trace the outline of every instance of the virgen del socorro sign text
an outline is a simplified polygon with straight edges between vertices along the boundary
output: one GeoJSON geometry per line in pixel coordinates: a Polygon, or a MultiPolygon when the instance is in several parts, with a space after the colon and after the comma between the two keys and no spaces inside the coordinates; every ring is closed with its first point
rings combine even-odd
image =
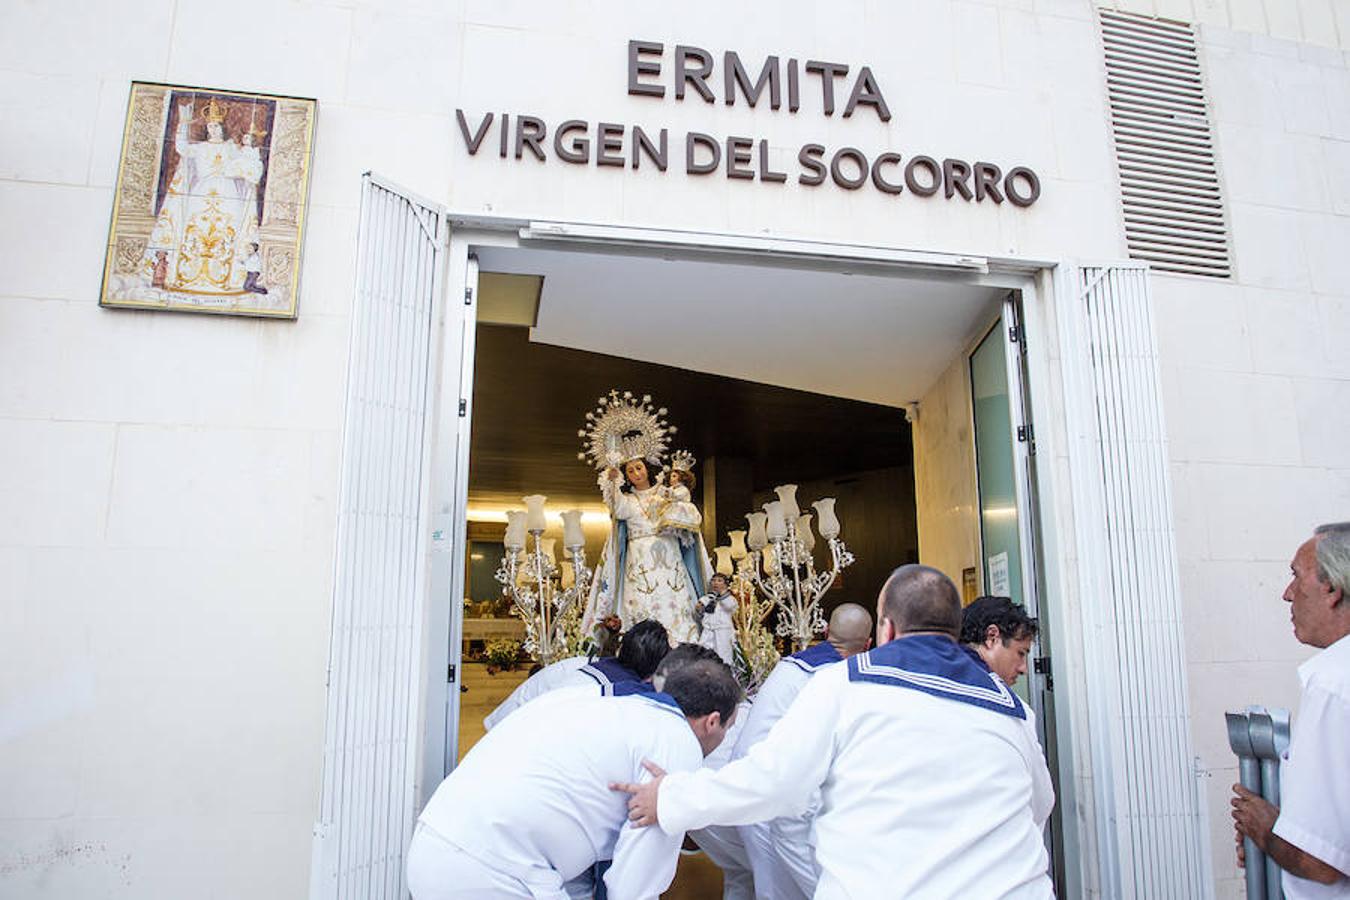
{"type": "MultiPolygon", "coordinates": [[[[1031,168],[1019,165],[1005,170],[993,162],[903,154],[889,150],[871,156],[855,146],[831,148],[819,143],[803,143],[796,154],[796,173],[773,169],[768,139],[739,136],[718,137],[698,131],[687,131],[682,140],[684,171],[690,175],[712,175],[722,170],[726,178],[782,184],[794,174],[799,185],[814,186],[830,181],[842,189],[857,190],[869,184],[881,193],[951,198],[1028,207],[1040,198],[1040,180],[1031,168]]],[[[736,51],[724,51],[718,73],[713,52],[691,45],[676,45],[670,52],[658,42],[629,40],[627,50],[627,93],[636,97],[713,104],[720,98],[730,107],[741,101],[752,108],[765,101],[772,110],[797,114],[805,97],[827,117],[850,118],[866,110],[886,123],[892,117],[880,85],[869,66],[854,68],[843,63],[768,56],[753,80],[736,51]]],[[[571,118],[554,126],[533,115],[485,112],[471,122],[462,109],[455,110],[467,153],[477,155],[494,133],[498,156],[522,160],[526,154],[543,163],[551,155],[568,164],[639,169],[647,165],[663,173],[670,169],[671,145],[669,129],[571,118]]]]}

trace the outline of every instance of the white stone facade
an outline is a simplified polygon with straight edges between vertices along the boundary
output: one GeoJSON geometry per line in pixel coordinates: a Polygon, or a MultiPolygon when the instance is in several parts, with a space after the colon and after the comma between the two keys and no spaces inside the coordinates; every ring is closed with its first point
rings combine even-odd
{"type": "MultiPolygon", "coordinates": [[[[460,213],[790,237],[1039,260],[1112,260],[1126,257],[1093,4],[1080,0],[850,2],[739,8],[725,4],[243,1],[228,9],[194,0],[11,3],[0,36],[0,506],[0,853],[0,897],[298,897],[308,893],[312,826],[318,816],[336,503],[360,174],[372,169],[460,213]],[[315,97],[319,103],[298,322],[104,310],[96,306],[129,84],[132,79],[315,97]],[[626,94],[627,40],[675,43],[737,51],[753,74],[768,53],[872,66],[894,117],[886,124],[862,107],[849,119],[821,115],[818,80],[803,80],[800,112],[626,94]],[[1040,173],[1043,195],[1029,210],[794,184],[796,147],[806,142],[1028,165],[1040,173]],[[671,130],[670,172],[498,158],[493,130],[476,156],[466,154],[454,111],[474,121],[485,112],[536,115],[553,127],[572,118],[671,130]],[[770,165],[793,174],[781,185],[684,174],[681,137],[685,130],[768,139],[770,165]]],[[[1153,277],[1169,435],[1194,745],[1202,771],[1217,896],[1240,896],[1225,795],[1236,774],[1220,713],[1250,702],[1296,706],[1298,646],[1281,600],[1289,555],[1317,522],[1350,518],[1350,295],[1339,266],[1350,244],[1350,3],[1345,0],[1155,0],[1113,6],[1198,23],[1234,251],[1234,279],[1153,277]]]]}

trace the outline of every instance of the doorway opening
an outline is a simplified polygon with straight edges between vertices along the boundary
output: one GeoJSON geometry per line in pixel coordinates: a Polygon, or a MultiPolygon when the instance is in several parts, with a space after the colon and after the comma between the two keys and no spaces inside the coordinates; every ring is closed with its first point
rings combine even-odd
{"type": "MultiPolygon", "coordinates": [[[[824,597],[825,614],[846,600],[871,608],[878,586],[894,566],[919,560],[911,432],[903,409],[531,341],[528,328],[480,321],[477,327],[474,404],[469,473],[465,607],[461,641],[463,685],[458,754],[460,758],[483,731],[482,720],[528,672],[528,663],[503,670],[500,645],[523,642],[526,631],[494,575],[502,559],[507,509],[521,508],[526,494],[546,494],[550,510],[582,509],[587,559],[594,567],[609,533],[608,513],[598,492],[596,470],[577,458],[577,430],[586,412],[612,388],[651,395],[678,428],[671,445],[696,457],[694,500],[702,515],[701,537],[707,549],[729,545],[729,531],[746,528],[745,515],[773,499],[776,485],[796,484],[804,511],[817,498],[834,497],[844,530],[841,536],[857,560],[844,570],[824,597]]],[[[550,519],[546,538],[561,538],[561,522],[550,519]]],[[[559,541],[554,554],[563,563],[559,541]]],[[[560,578],[571,576],[564,564],[560,578]]]]}
{"type": "MultiPolygon", "coordinates": [[[[872,609],[877,590],[892,567],[919,560],[951,575],[967,602],[984,593],[1007,593],[1039,615],[1031,438],[1017,310],[1026,276],[957,271],[727,258],[723,254],[625,248],[543,246],[498,236],[479,244],[465,237],[477,299],[463,393],[471,396],[469,423],[460,429],[469,462],[461,481],[466,534],[459,608],[452,613],[451,659],[463,675],[447,705],[446,758],[452,766],[483,732],[482,719],[526,672],[487,674],[489,644],[519,639],[521,630],[492,575],[501,558],[505,516],[528,494],[546,494],[550,509],[580,508],[587,513],[587,559],[596,560],[609,525],[591,467],[577,459],[584,414],[611,388],[651,395],[680,429],[671,447],[691,450],[699,459],[697,502],[704,516],[704,542],[713,549],[769,498],[777,484],[796,483],[803,501],[836,496],[842,537],[858,558],[826,598],[827,608],[848,599],[872,609]]],[[[1049,680],[1033,670],[1021,690],[1046,726],[1049,680]]]]}

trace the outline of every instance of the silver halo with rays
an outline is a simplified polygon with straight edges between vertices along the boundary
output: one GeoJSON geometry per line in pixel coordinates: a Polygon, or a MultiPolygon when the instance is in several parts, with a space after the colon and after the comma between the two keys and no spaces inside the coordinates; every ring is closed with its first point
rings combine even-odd
{"type": "Polygon", "coordinates": [[[651,395],[636,396],[629,391],[620,392],[616,389],[597,399],[597,409],[586,414],[586,425],[577,432],[584,444],[577,459],[588,460],[597,470],[619,465],[635,459],[642,459],[651,464],[663,466],[670,439],[677,429],[666,421],[667,408],[653,406],[651,395]]]}

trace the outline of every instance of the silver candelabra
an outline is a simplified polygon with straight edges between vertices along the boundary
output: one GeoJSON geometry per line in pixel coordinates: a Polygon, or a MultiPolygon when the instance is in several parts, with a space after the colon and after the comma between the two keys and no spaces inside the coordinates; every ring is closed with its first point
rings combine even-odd
{"type": "Polygon", "coordinates": [[[562,513],[564,535],[563,542],[572,563],[573,577],[570,586],[555,580],[561,572],[551,553],[552,539],[545,540],[546,521],[543,495],[532,495],[524,498],[526,509],[507,512],[508,523],[504,544],[506,552],[494,577],[503,585],[503,594],[512,600],[514,611],[525,622],[526,630],[525,651],[540,663],[547,665],[562,657],[568,651],[565,629],[567,613],[588,596],[592,572],[586,565],[581,510],[569,510],[562,513]],[[527,549],[527,534],[534,538],[527,549]]]}
{"type": "Polygon", "coordinates": [[[812,504],[818,516],[817,528],[830,549],[830,568],[816,572],[814,557],[815,538],[811,529],[811,513],[801,513],[795,497],[797,486],[789,484],[775,488],[779,499],[764,505],[764,512],[749,513],[748,553],[739,561],[738,574],[749,577],[757,589],[776,605],[781,612],[775,633],[792,640],[795,650],[804,649],[826,626],[821,607],[821,599],[834,583],[840,571],[854,562],[854,557],[839,537],[840,526],[834,511],[835,498],[824,498],[812,504]]]}

